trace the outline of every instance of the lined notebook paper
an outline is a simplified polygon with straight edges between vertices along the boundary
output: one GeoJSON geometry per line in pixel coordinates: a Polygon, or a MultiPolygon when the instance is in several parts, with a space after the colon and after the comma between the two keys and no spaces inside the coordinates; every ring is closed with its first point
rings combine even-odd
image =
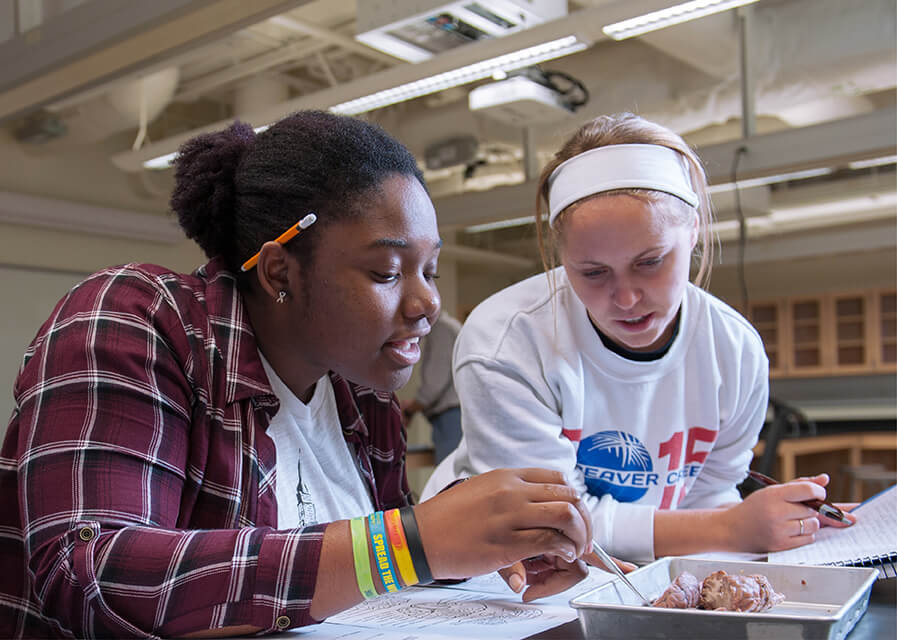
{"type": "Polygon", "coordinates": [[[897,578],[897,484],[864,502],[852,511],[859,520],[849,528],[825,527],[818,532],[814,543],[794,549],[769,554],[769,562],[796,564],[821,564],[878,567],[882,578],[897,578]]]}

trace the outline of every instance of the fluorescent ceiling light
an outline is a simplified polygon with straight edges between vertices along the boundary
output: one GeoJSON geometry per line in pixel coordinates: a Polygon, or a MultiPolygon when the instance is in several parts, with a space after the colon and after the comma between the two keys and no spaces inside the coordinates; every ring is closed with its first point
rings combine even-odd
{"type": "Polygon", "coordinates": [[[468,233],[477,233],[506,228],[531,224],[535,222],[535,216],[526,216],[517,218],[502,220],[486,223],[469,226],[463,230],[468,233]]]}
{"type": "Polygon", "coordinates": [[[621,40],[712,14],[743,6],[758,0],[692,0],[664,9],[649,13],[603,27],[603,32],[608,36],[616,40],[621,40]]]}
{"type": "MultiPolygon", "coordinates": [[[[889,192],[882,192],[872,194],[823,202],[770,209],[767,215],[750,217],[745,220],[749,237],[759,237],[773,234],[824,228],[849,224],[892,218],[897,214],[897,193],[889,192]]],[[[739,237],[739,220],[714,221],[712,231],[717,234],[721,241],[730,241],[739,237]]]]}
{"type": "Polygon", "coordinates": [[[851,169],[861,169],[888,165],[897,163],[897,155],[891,155],[867,160],[855,161],[848,163],[848,167],[851,169]]]}
{"type": "MultiPolygon", "coordinates": [[[[833,168],[819,168],[785,173],[759,177],[750,179],[738,180],[737,185],[739,189],[744,189],[752,187],[779,183],[816,177],[833,173],[833,168]]],[[[711,194],[733,190],[737,184],[728,182],[718,184],[710,185],[708,190],[711,194]]]]}
{"type": "Polygon", "coordinates": [[[176,151],[147,160],[142,163],[144,168],[156,170],[166,169],[171,166],[178,152],[176,151]]]}
{"type": "Polygon", "coordinates": [[[587,48],[587,43],[572,35],[478,62],[435,75],[431,77],[408,83],[335,105],[328,110],[335,113],[347,115],[355,115],[479,80],[489,77],[496,73],[508,72],[574,53],[587,48]]]}
{"type": "Polygon", "coordinates": [[[892,217],[897,214],[897,193],[891,192],[882,192],[825,202],[770,209],[770,217],[776,222],[789,222],[820,221],[830,219],[847,222],[856,222],[872,214],[881,217],[892,217]]]}

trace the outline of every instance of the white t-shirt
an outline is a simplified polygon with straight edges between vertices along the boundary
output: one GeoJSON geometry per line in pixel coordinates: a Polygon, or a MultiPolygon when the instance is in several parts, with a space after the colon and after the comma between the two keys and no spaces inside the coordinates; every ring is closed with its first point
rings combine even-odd
{"type": "Polygon", "coordinates": [[[275,486],[278,514],[278,529],[290,529],[366,515],[374,511],[372,500],[352,454],[342,434],[332,383],[327,374],[318,380],[311,401],[306,405],[285,385],[260,353],[261,360],[272,388],[280,403],[280,408],[267,429],[267,434],[274,441],[276,453],[276,475],[275,486]]]}
{"type": "Polygon", "coordinates": [[[553,296],[544,273],[516,284],[483,301],[466,320],[456,344],[453,361],[455,383],[462,405],[463,438],[457,450],[440,464],[423,491],[424,500],[454,479],[503,467],[543,467],[562,471],[580,491],[591,512],[596,539],[610,552],[633,561],[653,560],[653,513],[656,508],[713,507],[740,500],[735,485],[745,477],[766,412],[768,391],[768,362],[759,335],[743,317],[722,302],[693,285],[687,286],[680,312],[680,328],[667,353],[655,361],[632,361],[605,347],[561,269],[555,270],[556,288],[553,296]]]}

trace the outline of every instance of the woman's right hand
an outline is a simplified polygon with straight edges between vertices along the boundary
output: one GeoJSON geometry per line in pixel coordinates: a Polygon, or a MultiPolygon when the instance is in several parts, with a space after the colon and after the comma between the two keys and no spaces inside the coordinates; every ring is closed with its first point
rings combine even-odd
{"type": "Polygon", "coordinates": [[[732,537],[732,549],[737,551],[764,552],[786,550],[813,542],[820,525],[816,512],[802,502],[813,499],[824,500],[826,496],[825,487],[830,479],[825,473],[809,478],[800,478],[786,483],[769,486],[754,492],[747,496],[744,501],[728,508],[723,513],[726,528],[732,537]]]}
{"type": "Polygon", "coordinates": [[[575,489],[569,486],[560,472],[541,469],[500,469],[479,475],[442,492],[415,507],[415,513],[427,560],[434,578],[463,578],[489,573],[524,559],[544,555],[572,562],[590,550],[592,536],[589,517],[575,489]]]}

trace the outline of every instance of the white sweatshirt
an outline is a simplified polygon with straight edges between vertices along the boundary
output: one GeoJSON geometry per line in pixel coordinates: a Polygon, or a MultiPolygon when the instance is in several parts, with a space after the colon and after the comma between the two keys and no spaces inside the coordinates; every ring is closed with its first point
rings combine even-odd
{"type": "Polygon", "coordinates": [[[567,282],[563,268],[554,272],[556,289],[553,296],[545,274],[534,276],[493,295],[478,306],[465,323],[456,344],[453,361],[455,385],[461,400],[464,436],[458,449],[439,465],[424,490],[422,500],[432,496],[453,479],[504,467],[540,467],[561,470],[580,491],[591,512],[595,537],[610,553],[636,562],[653,561],[653,515],[656,508],[714,507],[740,500],[735,486],[745,477],[766,412],[768,395],[768,362],[759,335],[744,318],[727,305],[692,284],[687,286],[680,313],[680,328],[668,352],[658,360],[643,362],[626,359],[604,347],[584,307],[567,282]]]}

